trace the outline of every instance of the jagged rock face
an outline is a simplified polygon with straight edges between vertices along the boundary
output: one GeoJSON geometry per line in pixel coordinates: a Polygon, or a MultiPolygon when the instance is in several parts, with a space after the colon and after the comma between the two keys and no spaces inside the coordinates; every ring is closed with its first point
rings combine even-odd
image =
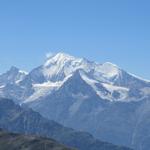
{"type": "MultiPolygon", "coordinates": [[[[52,119],[66,126],[81,130],[90,132],[95,136],[104,140],[118,144],[137,147],[138,143],[135,136],[139,134],[134,127],[142,128],[137,124],[140,115],[143,111],[145,101],[150,99],[150,82],[135,76],[125,71],[112,63],[107,62],[102,64],[93,62],[82,58],[76,58],[67,54],[59,53],[49,58],[43,65],[42,65],[34,69],[16,82],[15,77],[17,76],[13,76],[13,82],[10,84],[8,79],[3,80],[7,84],[1,84],[0,91],[0,96],[7,97],[14,99],[16,103],[30,107],[48,119],[52,119]]],[[[0,81],[5,78],[2,76],[10,75],[12,71],[0,76],[0,81]]],[[[141,136],[142,131],[140,133],[141,136]]]]}

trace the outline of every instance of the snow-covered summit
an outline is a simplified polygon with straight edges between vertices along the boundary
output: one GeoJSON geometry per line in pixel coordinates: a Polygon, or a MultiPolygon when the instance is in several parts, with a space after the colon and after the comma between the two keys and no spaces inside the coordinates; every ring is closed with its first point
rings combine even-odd
{"type": "Polygon", "coordinates": [[[1,75],[0,76],[0,84],[2,85],[3,84],[4,85],[9,83],[10,84],[17,83],[25,78],[25,77],[28,73],[24,71],[23,71],[18,68],[14,66],[12,66],[7,72],[1,75]]]}
{"type": "Polygon", "coordinates": [[[58,53],[54,55],[50,56],[52,57],[47,58],[46,62],[45,62],[44,66],[47,67],[53,63],[59,63],[57,64],[62,63],[66,63],[64,62],[75,60],[76,58],[68,54],[60,52],[61,53],[58,53]]]}
{"type": "MultiPolygon", "coordinates": [[[[134,88],[134,90],[137,88],[142,90],[138,92],[140,93],[143,92],[143,87],[147,87],[148,83],[144,81],[139,79],[126,72],[114,64],[109,62],[101,63],[90,61],[84,58],[78,58],[65,53],[58,53],[54,55],[53,55],[47,59],[45,63],[41,66],[37,68],[30,72],[25,83],[30,79],[30,82],[32,82],[33,88],[35,92],[33,97],[31,94],[32,100],[36,97],[38,97],[36,93],[41,96],[44,96],[57,90],[69,79],[69,77],[76,73],[79,69],[80,70],[82,79],[86,81],[102,99],[103,98],[113,101],[115,100],[120,101],[124,101],[127,99],[131,98],[133,90],[134,88]],[[45,86],[45,85],[49,85],[50,86],[45,86]],[[54,85],[58,85],[59,86],[54,86],[54,85]]],[[[137,99],[137,97],[143,97],[140,94],[136,96],[134,96],[134,99],[137,99]]]]}
{"type": "MultiPolygon", "coordinates": [[[[142,98],[148,95],[150,95],[149,90],[150,92],[150,83],[135,76],[123,70],[116,65],[109,62],[101,63],[90,61],[84,58],[78,58],[65,53],[58,53],[49,57],[48,57],[44,64],[34,69],[27,74],[26,72],[22,71],[15,67],[13,67],[7,72],[0,76],[0,85],[2,86],[8,83],[14,84],[13,95],[15,99],[16,88],[22,99],[31,100],[38,99],[47,95],[54,92],[64,85],[67,80],[79,70],[81,74],[81,79],[85,80],[88,85],[90,85],[99,97],[112,101],[118,101],[137,100],[142,98]]],[[[77,82],[78,85],[78,79],[77,82]]]]}
{"type": "Polygon", "coordinates": [[[119,67],[111,63],[107,62],[102,64],[90,61],[84,58],[77,58],[68,54],[62,53],[58,53],[48,58],[42,67],[42,71],[44,76],[50,80],[62,80],[69,75],[78,70],[81,69],[88,73],[98,80],[103,81],[107,81],[107,82],[115,76],[119,75],[119,67]]]}

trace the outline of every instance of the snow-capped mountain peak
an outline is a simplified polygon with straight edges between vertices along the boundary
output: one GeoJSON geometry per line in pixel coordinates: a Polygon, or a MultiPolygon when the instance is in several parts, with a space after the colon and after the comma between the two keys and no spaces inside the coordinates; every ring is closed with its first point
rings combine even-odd
{"type": "Polygon", "coordinates": [[[23,70],[20,70],[20,69],[14,66],[11,66],[9,70],[5,73],[4,74],[6,74],[6,73],[9,74],[14,73],[18,73],[26,75],[29,73],[23,70]]]}
{"type": "MultiPolygon", "coordinates": [[[[79,70],[81,75],[82,79],[86,81],[101,98],[113,101],[125,101],[128,99],[136,100],[140,99],[145,96],[149,95],[150,88],[150,84],[144,80],[142,80],[135,76],[123,70],[116,65],[109,62],[102,63],[98,63],[88,60],[84,58],[77,58],[68,54],[62,53],[59,53],[47,58],[46,62],[42,65],[34,69],[28,74],[26,72],[22,71],[15,67],[11,67],[9,71],[4,74],[0,76],[0,85],[2,86],[8,83],[14,84],[18,88],[18,92],[22,94],[24,99],[30,99],[34,100],[34,98],[39,99],[39,97],[44,96],[53,92],[59,89],[69,78],[69,77],[73,75],[79,70]],[[135,92],[138,90],[140,92],[135,92]]],[[[15,86],[14,90],[17,88],[15,86]]]]}
{"type": "Polygon", "coordinates": [[[18,73],[19,69],[17,67],[13,66],[11,66],[11,68],[6,72],[14,72],[15,71],[16,72],[17,71],[18,73]]]}
{"type": "Polygon", "coordinates": [[[21,70],[14,66],[13,66],[5,73],[0,75],[0,84],[2,85],[9,84],[7,83],[11,84],[14,83],[18,83],[20,81],[24,79],[27,74],[27,72],[21,70]]]}
{"type": "Polygon", "coordinates": [[[89,68],[90,70],[89,61],[88,63],[85,59],[81,58],[77,58],[73,56],[63,53],[56,53],[58,54],[51,56],[53,57],[48,58],[44,64],[41,69],[43,74],[46,78],[47,80],[56,81],[64,80],[64,78],[76,71],[76,70],[81,69],[87,70],[89,68]]]}
{"type": "Polygon", "coordinates": [[[47,59],[44,65],[46,67],[50,66],[49,65],[57,63],[58,64],[63,63],[63,64],[67,62],[67,61],[71,61],[76,59],[76,58],[68,54],[64,53],[60,53],[62,52],[58,53],[54,55],[53,55],[47,59]]]}
{"type": "Polygon", "coordinates": [[[111,63],[107,62],[102,64],[90,61],[84,58],[77,58],[73,56],[63,53],[57,53],[57,54],[52,56],[46,60],[46,61],[42,67],[42,71],[44,76],[49,80],[55,80],[59,81],[64,79],[67,76],[71,74],[79,69],[81,69],[86,72],[92,75],[93,77],[91,78],[94,78],[100,81],[106,82],[110,82],[110,79],[111,81],[113,77],[118,76],[120,71],[119,67],[111,63]]]}

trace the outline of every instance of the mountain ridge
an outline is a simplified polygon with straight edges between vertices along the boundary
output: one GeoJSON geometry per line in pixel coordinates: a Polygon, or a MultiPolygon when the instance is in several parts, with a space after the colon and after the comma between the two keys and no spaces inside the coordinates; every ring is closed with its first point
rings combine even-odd
{"type": "MultiPolygon", "coordinates": [[[[12,69],[4,74],[0,75],[0,81],[6,81],[1,83],[0,94],[1,96],[10,95],[8,98],[20,99],[24,100],[25,99],[30,99],[34,100],[34,94],[37,99],[39,93],[39,97],[44,96],[58,89],[68,78],[78,70],[82,70],[86,74],[86,78],[90,81],[90,79],[99,84],[104,83],[108,85],[107,87],[102,87],[109,91],[108,95],[104,95],[103,92],[99,91],[98,87],[96,85],[90,86],[95,89],[100,98],[107,99],[111,101],[125,101],[130,99],[132,101],[140,99],[139,100],[148,95],[149,96],[150,86],[150,82],[149,82],[127,72],[126,72],[117,66],[109,62],[103,63],[104,64],[97,63],[87,60],[83,58],[77,58],[65,53],[58,53],[48,58],[44,64],[34,69],[30,72],[25,74],[16,81],[15,77],[11,80],[7,74],[11,72],[13,73],[12,69]],[[8,86],[15,86],[14,90],[12,90],[12,94],[5,93],[5,85],[9,90],[8,86]],[[133,90],[133,93],[135,89],[138,89],[141,94],[131,98],[130,94],[133,90]],[[42,85],[47,83],[50,87],[47,86],[40,88],[40,84],[42,85]],[[17,93],[15,96],[15,88],[20,93],[19,98],[17,93]],[[113,91],[114,93],[118,92],[118,98],[113,96],[113,91]],[[60,83],[59,85],[56,83],[60,83]],[[45,90],[41,89],[45,88],[45,90]],[[35,95],[36,93],[37,91],[37,95],[35,95]],[[42,96],[42,92],[44,93],[42,96]]],[[[18,69],[18,77],[20,73],[18,69]]]]}
{"type": "Polygon", "coordinates": [[[118,150],[126,150],[131,149],[121,146],[116,146],[112,144],[105,142],[100,142],[102,141],[96,139],[90,134],[86,132],[78,131],[65,127],[60,124],[59,124],[54,121],[43,118],[40,114],[28,108],[23,108],[13,102],[12,100],[0,98],[0,128],[16,133],[20,133],[32,135],[35,135],[54,139],[61,143],[62,143],[70,147],[74,147],[81,150],[111,150],[109,149],[118,150]]]}
{"type": "MultiPolygon", "coordinates": [[[[143,130],[147,130],[149,135],[150,132],[147,128],[148,121],[145,116],[149,116],[150,112],[147,106],[150,104],[145,102],[150,100],[150,83],[135,76],[127,72],[115,65],[110,63],[104,63],[102,64],[89,61],[85,59],[66,55],[60,53],[50,57],[43,65],[42,65],[34,69],[30,72],[19,82],[10,82],[9,78],[3,78],[3,75],[0,76],[0,81],[5,81],[3,85],[1,85],[0,92],[0,96],[12,99],[18,104],[20,105],[29,107],[38,112],[44,117],[62,124],[65,126],[84,131],[89,132],[97,138],[119,145],[123,145],[135,148],[144,146],[142,142],[143,138],[146,145],[142,150],[147,150],[149,138],[148,137],[143,130]],[[144,109],[148,110],[145,113],[144,109]]],[[[14,81],[15,77],[11,80],[14,81]]]]}
{"type": "Polygon", "coordinates": [[[43,150],[41,149],[48,150],[76,150],[72,148],[67,148],[67,147],[51,139],[45,138],[39,136],[27,135],[21,134],[11,133],[7,131],[0,129],[0,150],[36,150],[43,150]]]}

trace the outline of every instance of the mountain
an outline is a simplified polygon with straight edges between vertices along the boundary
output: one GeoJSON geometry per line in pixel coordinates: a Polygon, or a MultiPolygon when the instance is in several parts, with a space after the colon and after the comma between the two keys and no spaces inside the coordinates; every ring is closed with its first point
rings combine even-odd
{"type": "Polygon", "coordinates": [[[52,94],[44,98],[37,100],[37,102],[33,101],[26,104],[47,118],[54,120],[66,126],[71,127],[78,130],[86,131],[92,133],[96,137],[105,141],[108,141],[115,144],[124,145],[132,147],[132,138],[139,116],[141,112],[140,108],[145,102],[145,100],[134,102],[136,101],[126,102],[111,102],[104,99],[100,99],[96,92],[81,78],[80,72],[76,72],[73,76],[66,81],[62,87],[58,90],[52,94]]]}
{"type": "Polygon", "coordinates": [[[1,75],[0,76],[0,81],[1,85],[0,90],[0,95],[5,97],[12,98],[24,101],[24,100],[33,101],[39,98],[43,97],[52,93],[59,89],[64,83],[71,76],[78,70],[83,70],[84,74],[83,78],[95,91],[100,98],[106,99],[110,101],[137,101],[142,99],[150,95],[150,82],[141,79],[131,74],[126,72],[118,67],[118,66],[108,62],[102,64],[93,62],[88,60],[84,58],[76,58],[67,54],[61,53],[57,53],[59,54],[54,55],[46,60],[44,64],[34,69],[27,74],[14,67],[13,67],[7,72],[1,75]],[[20,72],[24,73],[20,75],[20,72]],[[104,91],[101,91],[103,87],[104,91]],[[19,71],[19,75],[18,74],[19,71]]]}
{"type": "Polygon", "coordinates": [[[3,86],[9,83],[17,83],[22,80],[24,79],[24,78],[27,74],[27,72],[20,70],[17,68],[13,66],[12,66],[9,71],[8,71],[5,73],[1,75],[0,80],[0,86],[3,86]]]}
{"type": "Polygon", "coordinates": [[[145,102],[145,103],[142,104],[138,110],[137,115],[138,113],[138,119],[136,123],[136,127],[134,129],[132,140],[132,147],[134,147],[136,149],[144,149],[144,150],[148,149],[149,146],[150,148],[150,135],[149,137],[150,131],[149,127],[150,123],[150,118],[149,120],[150,114],[150,102],[148,98],[145,102]]]}
{"type": "Polygon", "coordinates": [[[19,100],[23,93],[24,90],[25,89],[20,86],[18,86],[19,82],[23,80],[24,80],[25,77],[28,73],[24,71],[20,70],[17,68],[13,66],[10,69],[10,70],[5,73],[1,75],[0,76],[0,93],[1,97],[14,97],[19,100]]]}
{"type": "MultiPolygon", "coordinates": [[[[63,53],[59,53],[48,58],[44,64],[34,69],[17,82],[12,82],[11,85],[6,77],[5,82],[0,88],[0,96],[13,99],[18,104],[26,107],[27,106],[38,112],[44,117],[58,122],[68,127],[83,131],[89,132],[97,138],[119,145],[123,145],[140,150],[145,150],[149,147],[144,147],[143,141],[146,137],[146,143],[150,142],[145,133],[144,130],[148,131],[147,134],[150,134],[150,130],[146,130],[150,123],[146,120],[146,116],[149,116],[149,107],[147,107],[147,102],[150,98],[150,82],[125,71],[116,65],[109,62],[102,63],[98,63],[82,58],[77,58],[63,53]]],[[[0,80],[4,77],[1,74],[0,80]]]]}
{"type": "Polygon", "coordinates": [[[113,145],[106,142],[100,142],[102,141],[96,139],[91,135],[85,132],[77,131],[74,130],[70,128],[67,128],[53,121],[43,118],[39,113],[35,112],[30,109],[26,108],[23,108],[13,102],[12,100],[1,98],[0,101],[0,128],[5,129],[12,132],[19,133],[30,134],[39,135],[43,137],[52,138],[62,143],[71,147],[74,147],[80,150],[112,150],[110,149],[117,150],[129,150],[129,148],[118,146],[113,145]]]}
{"type": "Polygon", "coordinates": [[[12,133],[4,131],[0,129],[0,150],[36,150],[43,150],[41,149],[48,150],[73,150],[72,148],[68,148],[62,145],[51,139],[50,139],[39,137],[34,136],[30,135],[24,135],[12,133]]]}

